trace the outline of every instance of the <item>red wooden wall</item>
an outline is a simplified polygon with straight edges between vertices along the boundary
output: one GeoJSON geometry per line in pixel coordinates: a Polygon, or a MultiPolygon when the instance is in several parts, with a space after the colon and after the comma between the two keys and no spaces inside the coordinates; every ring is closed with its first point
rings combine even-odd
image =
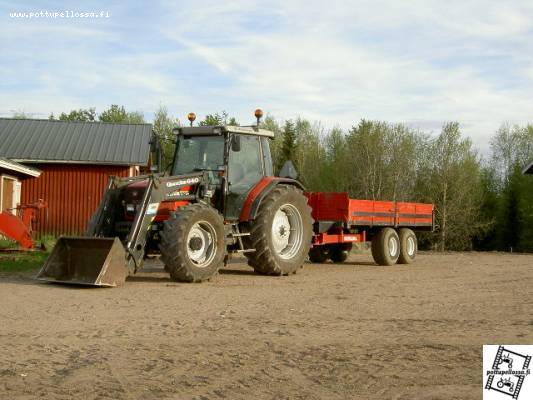
{"type": "Polygon", "coordinates": [[[84,232],[89,219],[99,205],[103,193],[107,185],[109,175],[122,176],[130,176],[130,167],[124,166],[61,164],[39,164],[34,166],[42,171],[41,177],[23,180],[21,191],[21,203],[26,204],[42,199],[48,203],[48,207],[42,210],[38,224],[34,228],[39,234],[66,235],[76,235],[84,232]]]}

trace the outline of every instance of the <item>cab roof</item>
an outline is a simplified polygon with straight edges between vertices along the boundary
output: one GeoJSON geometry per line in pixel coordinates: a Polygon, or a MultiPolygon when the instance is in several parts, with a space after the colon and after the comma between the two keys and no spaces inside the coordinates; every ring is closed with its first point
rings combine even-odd
{"type": "Polygon", "coordinates": [[[218,126],[210,126],[188,127],[184,127],[178,128],[174,131],[178,134],[186,136],[192,136],[196,135],[201,136],[215,135],[219,135],[225,133],[235,133],[248,135],[263,136],[273,138],[274,134],[273,132],[265,129],[261,129],[254,126],[237,126],[222,125],[218,126]]]}

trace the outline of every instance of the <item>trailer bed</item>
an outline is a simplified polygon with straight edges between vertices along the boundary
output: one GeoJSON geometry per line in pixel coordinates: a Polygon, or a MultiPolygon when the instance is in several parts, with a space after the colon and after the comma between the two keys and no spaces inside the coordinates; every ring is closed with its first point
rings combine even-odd
{"type": "Polygon", "coordinates": [[[417,230],[432,230],[434,226],[434,208],[432,204],[404,202],[361,200],[350,199],[347,193],[306,192],[308,203],[312,209],[312,217],[319,222],[341,222],[348,226],[372,227],[376,226],[405,227],[410,227],[417,230]]]}

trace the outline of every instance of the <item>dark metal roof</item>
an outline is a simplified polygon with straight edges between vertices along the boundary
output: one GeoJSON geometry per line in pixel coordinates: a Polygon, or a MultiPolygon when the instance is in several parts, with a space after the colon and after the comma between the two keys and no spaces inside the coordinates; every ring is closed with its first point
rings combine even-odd
{"type": "Polygon", "coordinates": [[[148,161],[152,124],[122,124],[95,122],[80,122],[26,119],[16,119],[0,118],[0,157],[5,157],[17,161],[29,163],[33,162],[52,163],[80,163],[130,165],[147,165],[148,161]]]}
{"type": "Polygon", "coordinates": [[[532,162],[523,170],[523,174],[533,174],[533,162],[532,162]]]}

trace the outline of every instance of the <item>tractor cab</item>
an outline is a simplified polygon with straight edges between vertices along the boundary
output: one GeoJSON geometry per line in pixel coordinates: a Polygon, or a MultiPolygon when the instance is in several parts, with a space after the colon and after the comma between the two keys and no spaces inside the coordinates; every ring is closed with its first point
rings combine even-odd
{"type": "Polygon", "coordinates": [[[260,129],[255,126],[249,127],[227,126],[204,126],[200,127],[186,127],[176,129],[177,141],[174,159],[172,166],[171,175],[185,175],[195,172],[205,172],[208,179],[207,186],[212,198],[212,205],[222,214],[226,220],[237,220],[240,214],[247,195],[254,186],[264,177],[273,175],[272,160],[268,140],[275,136],[271,131],[260,129]]]}

